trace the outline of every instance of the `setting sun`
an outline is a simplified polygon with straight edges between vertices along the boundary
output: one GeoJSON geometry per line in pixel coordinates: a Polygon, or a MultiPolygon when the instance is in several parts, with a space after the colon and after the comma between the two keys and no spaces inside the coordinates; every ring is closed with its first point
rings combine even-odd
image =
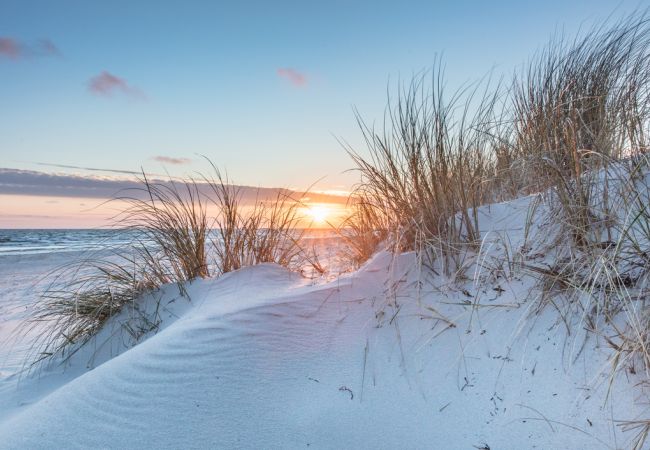
{"type": "Polygon", "coordinates": [[[320,205],[313,205],[306,208],[305,212],[310,219],[314,222],[318,223],[322,223],[326,222],[331,212],[330,208],[328,206],[320,205]]]}

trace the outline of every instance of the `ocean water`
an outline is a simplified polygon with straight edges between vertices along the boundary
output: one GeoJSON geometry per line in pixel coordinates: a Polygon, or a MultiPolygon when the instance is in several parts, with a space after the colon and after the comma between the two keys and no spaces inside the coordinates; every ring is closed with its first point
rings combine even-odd
{"type": "Polygon", "coordinates": [[[60,230],[52,229],[19,229],[0,229],[0,256],[11,256],[77,252],[115,248],[126,246],[134,236],[133,231],[108,229],[64,229],[60,230]]]}
{"type": "MultiPolygon", "coordinates": [[[[81,252],[110,249],[115,250],[129,246],[133,242],[137,232],[121,229],[0,229],[0,257],[8,256],[38,255],[77,252],[81,252]]],[[[318,229],[305,231],[303,238],[307,246],[325,240],[334,241],[338,240],[338,236],[334,230],[318,229]]]]}

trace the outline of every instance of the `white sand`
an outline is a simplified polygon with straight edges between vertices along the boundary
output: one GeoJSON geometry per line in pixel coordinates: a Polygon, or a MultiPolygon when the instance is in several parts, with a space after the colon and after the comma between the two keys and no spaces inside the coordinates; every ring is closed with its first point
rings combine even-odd
{"type": "MultiPolygon", "coordinates": [[[[647,415],[635,377],[618,376],[607,399],[610,349],[590,337],[583,349],[581,337],[568,336],[555,311],[548,308],[531,321],[530,277],[510,277],[484,280],[487,271],[467,270],[472,280],[454,284],[444,277],[421,275],[412,253],[395,258],[381,252],[359,271],[319,285],[271,264],[248,268],[214,280],[197,281],[190,286],[191,303],[179,298],[173,285],[160,292],[164,306],[162,330],[129,350],[118,332],[119,316],[93,342],[72,357],[68,365],[44,368],[38,377],[9,377],[0,381],[0,448],[401,448],[470,449],[487,445],[492,449],[569,449],[626,448],[633,434],[623,433],[614,421],[647,415]],[[451,329],[428,308],[437,310],[455,324],[451,329]],[[468,301],[483,305],[475,308],[461,304],[468,301]]],[[[500,244],[489,245],[493,238],[507,231],[514,248],[519,245],[528,198],[481,209],[486,255],[500,251],[500,244]]]]}

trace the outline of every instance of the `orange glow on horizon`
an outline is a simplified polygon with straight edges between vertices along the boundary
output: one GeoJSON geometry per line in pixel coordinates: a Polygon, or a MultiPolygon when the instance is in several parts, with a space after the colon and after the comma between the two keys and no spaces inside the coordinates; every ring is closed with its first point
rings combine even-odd
{"type": "MultiPolygon", "coordinates": [[[[93,228],[110,226],[114,223],[113,218],[127,207],[126,203],[120,201],[108,202],[104,199],[73,197],[53,197],[22,195],[0,195],[0,229],[7,228],[93,228]]],[[[298,226],[306,228],[327,228],[340,226],[341,222],[350,214],[345,203],[328,203],[324,202],[314,203],[307,202],[299,208],[298,214],[300,218],[298,226]]],[[[218,210],[212,205],[208,205],[208,216],[213,217],[218,214],[218,210]]],[[[252,205],[242,205],[242,214],[252,205]]]]}
{"type": "Polygon", "coordinates": [[[124,207],[124,203],[119,201],[107,203],[103,199],[75,197],[54,197],[23,195],[8,195],[0,194],[0,228],[30,228],[34,229],[45,228],[90,228],[105,227],[111,224],[111,218],[124,207]]]}

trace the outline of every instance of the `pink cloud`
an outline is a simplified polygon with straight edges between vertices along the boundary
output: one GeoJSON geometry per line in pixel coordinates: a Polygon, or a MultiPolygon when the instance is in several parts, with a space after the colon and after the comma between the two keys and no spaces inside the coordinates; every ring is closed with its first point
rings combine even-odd
{"type": "Polygon", "coordinates": [[[62,56],[62,54],[58,47],[49,39],[40,39],[36,49],[43,55],[56,56],[62,56]]]}
{"type": "Polygon", "coordinates": [[[115,93],[122,93],[130,97],[144,99],[145,97],[144,93],[138,89],[129,85],[125,79],[116,76],[104,70],[102,73],[90,79],[88,83],[88,89],[93,94],[110,97],[115,93]]]}
{"type": "Polygon", "coordinates": [[[13,60],[36,57],[53,56],[61,57],[62,53],[54,43],[49,39],[41,39],[33,45],[25,43],[11,37],[3,36],[5,37],[0,36],[0,58],[7,58],[13,60]]]}
{"type": "Polygon", "coordinates": [[[0,37],[0,57],[4,57],[12,59],[16,59],[21,56],[22,52],[21,46],[17,41],[12,38],[6,37],[0,37]]]}
{"type": "Polygon", "coordinates": [[[278,75],[279,76],[289,81],[293,86],[300,87],[306,86],[308,81],[307,76],[291,68],[280,68],[276,70],[278,75]]]}
{"type": "Polygon", "coordinates": [[[165,156],[156,156],[152,159],[156,161],[167,164],[178,165],[189,164],[191,161],[191,159],[185,158],[177,158],[165,156]]]}

